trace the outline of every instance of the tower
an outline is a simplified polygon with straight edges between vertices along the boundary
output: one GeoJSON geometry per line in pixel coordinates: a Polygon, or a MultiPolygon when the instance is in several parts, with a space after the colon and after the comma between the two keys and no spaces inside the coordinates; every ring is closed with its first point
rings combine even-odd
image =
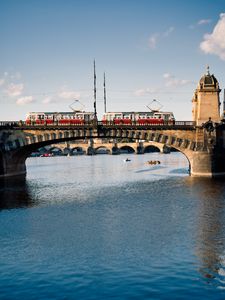
{"type": "Polygon", "coordinates": [[[214,75],[209,73],[209,67],[207,67],[207,71],[205,75],[202,76],[195,91],[192,101],[192,118],[196,123],[196,125],[200,126],[211,118],[213,122],[219,123],[221,119],[220,116],[220,105],[219,94],[221,90],[218,82],[214,75]]]}

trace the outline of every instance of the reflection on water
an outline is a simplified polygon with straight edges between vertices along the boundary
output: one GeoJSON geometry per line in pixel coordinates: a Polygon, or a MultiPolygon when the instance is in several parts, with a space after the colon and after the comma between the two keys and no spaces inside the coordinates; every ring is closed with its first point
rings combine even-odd
{"type": "Polygon", "coordinates": [[[167,155],[154,153],[146,155],[130,155],[130,163],[124,162],[124,156],[116,156],[32,158],[27,161],[27,178],[9,179],[1,182],[0,189],[1,200],[0,225],[0,263],[1,267],[0,284],[0,294],[2,299],[186,299],[224,299],[225,275],[225,180],[217,180],[193,178],[188,176],[188,164],[185,157],[178,153],[167,155]],[[147,160],[160,160],[161,164],[157,166],[148,165],[147,160]]]}
{"type": "Polygon", "coordinates": [[[34,205],[34,201],[29,193],[28,187],[25,176],[18,176],[20,177],[15,177],[3,179],[0,180],[0,210],[3,209],[21,208],[26,207],[30,207],[34,205]]]}
{"type": "Polygon", "coordinates": [[[200,267],[200,271],[208,283],[213,284],[219,288],[225,289],[225,196],[225,183],[224,179],[189,179],[195,187],[198,197],[198,224],[197,243],[196,252],[201,262],[200,267]]]}

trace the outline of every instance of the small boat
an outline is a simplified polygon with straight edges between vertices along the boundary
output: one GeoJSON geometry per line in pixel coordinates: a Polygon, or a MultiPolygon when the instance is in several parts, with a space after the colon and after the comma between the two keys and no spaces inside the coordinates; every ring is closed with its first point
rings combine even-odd
{"type": "Polygon", "coordinates": [[[41,155],[39,156],[41,157],[52,157],[54,155],[51,153],[45,153],[41,155]]]}
{"type": "Polygon", "coordinates": [[[131,160],[127,158],[123,161],[126,162],[130,162],[131,160]]]}
{"type": "Polygon", "coordinates": [[[162,163],[159,161],[154,160],[156,161],[149,161],[146,163],[154,165],[162,163]]]}

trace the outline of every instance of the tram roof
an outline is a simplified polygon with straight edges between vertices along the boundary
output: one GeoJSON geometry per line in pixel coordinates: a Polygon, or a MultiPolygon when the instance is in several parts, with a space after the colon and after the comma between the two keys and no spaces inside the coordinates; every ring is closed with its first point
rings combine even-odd
{"type": "Polygon", "coordinates": [[[75,111],[71,112],[71,111],[69,112],[29,112],[26,114],[43,114],[47,115],[58,114],[70,114],[72,115],[76,113],[90,114],[94,114],[94,112],[79,111],[75,111]]]}
{"type": "Polygon", "coordinates": [[[173,112],[156,111],[143,111],[139,112],[135,111],[129,111],[131,112],[127,111],[129,112],[125,111],[127,112],[107,112],[104,114],[147,114],[145,113],[151,114],[158,113],[163,114],[161,113],[166,114],[173,114],[173,112]]]}

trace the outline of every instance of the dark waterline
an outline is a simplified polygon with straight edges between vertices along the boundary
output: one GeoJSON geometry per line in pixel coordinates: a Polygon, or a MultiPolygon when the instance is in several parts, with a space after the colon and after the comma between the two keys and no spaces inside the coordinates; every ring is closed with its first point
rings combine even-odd
{"type": "Polygon", "coordinates": [[[182,299],[225,299],[225,189],[224,180],[196,179],[188,176],[188,164],[185,157],[178,153],[167,155],[154,153],[140,156],[130,154],[131,162],[124,162],[125,156],[114,156],[42,158],[28,159],[27,164],[28,173],[26,178],[5,180],[0,186],[1,203],[0,228],[0,299],[182,299]],[[157,166],[150,166],[146,163],[149,158],[160,160],[161,164],[157,166]]]}

